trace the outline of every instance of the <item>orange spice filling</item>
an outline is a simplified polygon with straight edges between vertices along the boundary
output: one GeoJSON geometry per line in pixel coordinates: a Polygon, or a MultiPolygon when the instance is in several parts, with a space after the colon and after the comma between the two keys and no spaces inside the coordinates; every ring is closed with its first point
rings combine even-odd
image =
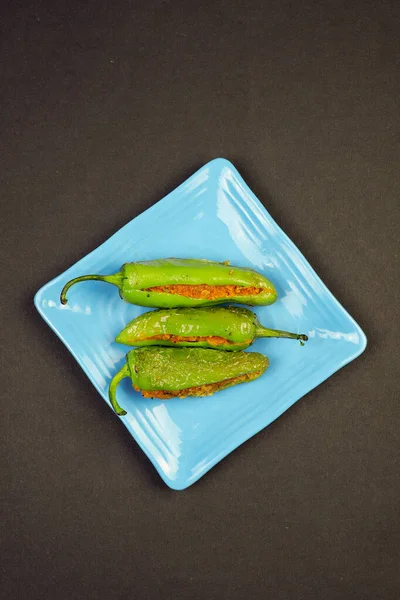
{"type": "Polygon", "coordinates": [[[143,291],[174,294],[187,297],[199,299],[208,299],[213,300],[226,297],[245,296],[251,296],[260,294],[264,291],[268,291],[266,288],[248,287],[233,285],[215,286],[206,284],[192,285],[177,284],[175,285],[157,286],[148,288],[143,291]]]}
{"type": "Polygon", "coordinates": [[[220,345],[226,345],[230,343],[227,339],[220,336],[177,336],[170,334],[159,334],[161,335],[156,335],[143,339],[150,340],[159,340],[168,341],[176,343],[183,342],[203,342],[203,341],[215,346],[220,345]]]}
{"type": "Polygon", "coordinates": [[[211,384],[205,384],[201,386],[197,386],[175,391],[153,390],[150,391],[146,390],[142,390],[134,385],[134,389],[141,392],[142,396],[146,398],[169,399],[175,397],[184,398],[188,396],[210,396],[228,385],[237,384],[254,379],[261,373],[260,372],[254,373],[246,374],[211,384]]]}

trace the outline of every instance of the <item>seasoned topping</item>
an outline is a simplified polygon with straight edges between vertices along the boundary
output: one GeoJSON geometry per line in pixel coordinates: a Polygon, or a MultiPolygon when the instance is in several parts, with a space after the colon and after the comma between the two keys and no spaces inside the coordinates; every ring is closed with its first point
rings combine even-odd
{"type": "Polygon", "coordinates": [[[149,340],[153,340],[168,341],[175,343],[184,342],[206,342],[214,346],[232,344],[232,342],[223,337],[217,336],[177,336],[170,334],[161,334],[148,337],[143,339],[149,340]]]}
{"type": "Polygon", "coordinates": [[[265,288],[238,286],[239,285],[231,285],[215,286],[206,284],[192,285],[177,284],[177,285],[156,286],[145,289],[144,291],[173,294],[192,298],[213,300],[226,297],[245,296],[253,296],[264,292],[273,291],[265,288]]]}
{"type": "Polygon", "coordinates": [[[184,398],[188,396],[211,396],[216,392],[229,386],[249,381],[258,377],[262,372],[256,372],[252,373],[246,374],[218,382],[184,389],[175,391],[154,390],[150,391],[146,390],[141,390],[134,385],[134,389],[141,392],[142,396],[146,398],[169,399],[175,397],[184,398]]]}

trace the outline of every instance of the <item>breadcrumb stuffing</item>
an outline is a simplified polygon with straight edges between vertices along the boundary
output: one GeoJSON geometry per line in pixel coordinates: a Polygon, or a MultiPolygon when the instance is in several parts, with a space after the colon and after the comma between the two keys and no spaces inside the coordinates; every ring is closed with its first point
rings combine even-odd
{"type": "Polygon", "coordinates": [[[213,346],[233,344],[226,338],[219,336],[178,336],[170,334],[161,334],[145,338],[143,339],[150,340],[157,340],[168,341],[176,343],[183,342],[206,342],[213,346]]]}
{"type": "Polygon", "coordinates": [[[197,299],[208,299],[213,300],[226,297],[245,296],[251,296],[260,294],[262,292],[268,291],[267,288],[249,287],[234,285],[215,286],[206,284],[192,285],[177,284],[175,285],[157,286],[148,288],[143,291],[174,294],[197,299]]]}
{"type": "Polygon", "coordinates": [[[260,372],[251,373],[242,375],[215,383],[192,387],[175,391],[153,390],[150,391],[146,390],[141,390],[134,385],[134,389],[141,392],[142,396],[146,398],[169,399],[175,397],[184,398],[188,396],[211,396],[216,392],[230,385],[242,383],[254,379],[260,375],[260,372]]]}

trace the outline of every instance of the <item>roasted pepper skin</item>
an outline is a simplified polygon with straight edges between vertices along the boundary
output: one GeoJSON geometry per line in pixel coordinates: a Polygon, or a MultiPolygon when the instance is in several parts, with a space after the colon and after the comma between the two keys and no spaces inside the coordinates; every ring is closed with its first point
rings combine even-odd
{"type": "Polygon", "coordinates": [[[181,308],[166,310],[161,309],[144,313],[129,323],[116,338],[117,342],[130,346],[136,346],[140,347],[153,345],[179,347],[195,347],[212,348],[230,351],[238,351],[246,349],[259,337],[281,337],[295,339],[305,342],[309,338],[304,334],[296,334],[278,330],[269,329],[262,326],[253,312],[245,308],[239,307],[220,307],[191,308],[181,308]],[[190,337],[209,338],[197,341],[157,339],[151,339],[153,336],[169,335],[181,338],[190,337]],[[219,343],[218,338],[224,338],[227,343],[219,343]]]}
{"type": "Polygon", "coordinates": [[[120,292],[120,296],[128,303],[155,308],[164,308],[210,306],[224,303],[228,301],[241,304],[256,305],[269,305],[277,300],[277,292],[272,282],[252,269],[235,267],[228,264],[196,259],[180,259],[171,258],[124,264],[118,273],[110,275],[86,275],[73,279],[64,286],[60,298],[62,305],[67,303],[66,294],[70,287],[76,283],[89,280],[97,280],[107,282],[117,286],[120,292]],[[165,292],[149,291],[148,288],[172,285],[201,285],[226,286],[231,285],[261,288],[261,292],[257,294],[224,297],[216,299],[198,298],[193,298],[165,292]]]}
{"type": "MultiPolygon", "coordinates": [[[[122,417],[127,412],[119,406],[116,397],[116,390],[119,383],[124,377],[130,377],[133,387],[143,390],[150,390],[177,391],[209,384],[217,383],[243,375],[251,375],[255,378],[261,375],[267,368],[269,364],[268,358],[261,354],[244,352],[230,353],[200,348],[172,348],[150,347],[131,350],[126,357],[126,363],[110,382],[109,395],[110,402],[116,413],[122,417]]],[[[228,381],[226,387],[234,384],[228,381]]]]}

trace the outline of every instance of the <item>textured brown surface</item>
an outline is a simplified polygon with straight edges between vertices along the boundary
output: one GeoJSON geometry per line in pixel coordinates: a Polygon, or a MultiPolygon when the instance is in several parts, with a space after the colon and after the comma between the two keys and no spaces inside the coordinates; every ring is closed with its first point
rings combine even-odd
{"type": "MultiPolygon", "coordinates": [[[[176,392],[157,390],[150,391],[146,390],[141,391],[142,395],[147,398],[160,398],[169,399],[175,397],[185,398],[189,396],[210,396],[222,389],[224,389],[229,386],[247,382],[260,376],[261,372],[256,373],[242,375],[216,383],[202,385],[189,388],[186,388],[176,392]]],[[[139,392],[139,388],[134,388],[139,392]]]]}
{"type": "Polygon", "coordinates": [[[195,285],[176,285],[157,286],[146,289],[144,290],[163,293],[164,292],[194,298],[206,298],[211,300],[219,298],[225,298],[244,295],[249,296],[253,296],[266,291],[265,288],[249,287],[236,286],[232,285],[218,286],[214,286],[205,284],[195,285]]]}
{"type": "Polygon", "coordinates": [[[1,336],[1,492],[2,598],[38,600],[137,599],[243,600],[398,600],[399,596],[399,216],[400,163],[399,4],[394,2],[298,2],[283,0],[87,2],[3,0],[0,4],[1,88],[1,336]],[[177,185],[207,161],[219,155],[231,159],[270,212],[365,331],[370,341],[366,353],[304,398],[267,429],[233,453],[196,484],[182,493],[169,490],[65,349],[35,311],[31,300],[35,291],[177,185]]]}
{"type": "MultiPolygon", "coordinates": [[[[206,342],[211,345],[217,346],[222,345],[236,345],[226,338],[219,336],[178,336],[170,334],[161,334],[159,335],[155,335],[147,338],[145,337],[139,339],[148,340],[160,340],[172,342],[176,343],[183,342],[206,342]]],[[[243,343],[251,343],[251,339],[248,340],[243,343]]],[[[239,342],[237,345],[241,345],[239,342]]]]}

